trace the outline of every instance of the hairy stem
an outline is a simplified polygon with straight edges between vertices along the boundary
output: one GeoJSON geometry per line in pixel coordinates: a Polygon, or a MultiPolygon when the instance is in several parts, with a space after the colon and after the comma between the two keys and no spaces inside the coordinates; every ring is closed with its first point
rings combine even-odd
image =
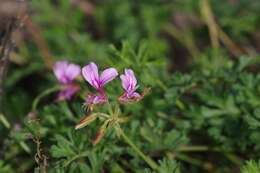
{"type": "Polygon", "coordinates": [[[156,162],[152,160],[149,156],[145,155],[133,142],[124,132],[118,125],[116,128],[120,135],[129,146],[144,160],[153,170],[158,170],[158,166],[156,162]]]}
{"type": "Polygon", "coordinates": [[[32,107],[32,111],[36,111],[38,105],[42,98],[54,92],[58,91],[63,87],[59,86],[55,86],[55,87],[50,88],[46,90],[36,97],[33,102],[32,107]]]}

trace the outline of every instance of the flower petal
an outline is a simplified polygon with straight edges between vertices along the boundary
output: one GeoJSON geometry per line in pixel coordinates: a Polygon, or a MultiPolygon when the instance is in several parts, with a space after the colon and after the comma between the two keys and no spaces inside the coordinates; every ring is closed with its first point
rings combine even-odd
{"type": "Polygon", "coordinates": [[[128,96],[131,98],[140,98],[141,96],[139,93],[135,92],[132,93],[128,96]]]}
{"type": "Polygon", "coordinates": [[[69,64],[67,68],[65,73],[68,79],[72,80],[71,81],[75,79],[76,77],[80,75],[81,69],[79,65],[73,64],[69,64]]]}
{"type": "Polygon", "coordinates": [[[107,68],[109,69],[104,70],[101,75],[100,78],[100,84],[103,86],[107,83],[113,80],[118,74],[117,70],[114,68],[107,68]]]}
{"type": "Polygon", "coordinates": [[[63,83],[64,84],[68,83],[68,80],[66,76],[65,72],[69,64],[67,61],[59,61],[55,63],[53,67],[53,70],[55,75],[59,82],[63,83]]]}
{"type": "Polygon", "coordinates": [[[125,91],[126,89],[127,91],[128,85],[128,81],[125,75],[123,73],[121,76],[120,74],[121,84],[125,91]]]}
{"type": "Polygon", "coordinates": [[[95,63],[91,62],[91,63],[87,65],[82,68],[82,74],[86,81],[92,86],[97,89],[101,88],[100,87],[99,80],[98,69],[95,63]]]}
{"type": "Polygon", "coordinates": [[[137,81],[134,73],[133,70],[129,69],[127,69],[126,68],[125,73],[128,77],[129,83],[130,84],[128,90],[132,90],[130,91],[135,90],[136,90],[137,81]]]}
{"type": "Polygon", "coordinates": [[[68,85],[64,88],[66,89],[61,90],[58,95],[56,99],[56,101],[70,100],[74,94],[80,90],[80,87],[79,86],[74,84],[69,84],[71,85],[68,85]]]}
{"type": "Polygon", "coordinates": [[[126,92],[130,92],[130,93],[134,92],[137,88],[137,81],[135,76],[133,70],[129,69],[125,69],[125,74],[121,75],[120,77],[122,82],[122,86],[125,90],[126,92]]]}

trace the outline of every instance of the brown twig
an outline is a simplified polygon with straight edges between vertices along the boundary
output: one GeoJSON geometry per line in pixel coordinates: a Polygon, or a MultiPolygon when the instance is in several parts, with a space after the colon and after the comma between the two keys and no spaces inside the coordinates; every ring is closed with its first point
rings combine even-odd
{"type": "Polygon", "coordinates": [[[33,140],[36,144],[37,145],[37,149],[34,159],[35,157],[35,160],[41,173],[47,173],[47,159],[48,159],[46,155],[43,153],[43,149],[41,147],[41,143],[42,143],[40,139],[38,137],[34,137],[36,138],[33,138],[33,140]]]}
{"type": "Polygon", "coordinates": [[[202,0],[201,5],[201,13],[204,20],[208,27],[210,36],[211,42],[213,48],[219,48],[219,39],[218,41],[219,35],[217,25],[212,12],[211,7],[208,0],[202,0]]]}
{"type": "Polygon", "coordinates": [[[41,28],[36,24],[35,24],[29,16],[27,16],[25,22],[25,26],[27,30],[36,44],[39,49],[40,52],[42,57],[43,61],[48,69],[52,69],[52,68],[54,61],[52,54],[51,54],[48,46],[43,36],[42,35],[41,28]]]}
{"type": "Polygon", "coordinates": [[[12,37],[13,32],[20,26],[21,26],[21,17],[24,11],[25,1],[18,1],[14,0],[6,1],[8,0],[4,0],[0,2],[0,54],[0,107],[0,111],[2,111],[2,106],[1,106],[4,93],[3,87],[3,83],[8,69],[9,59],[10,54],[14,48],[14,41],[12,37]]]}
{"type": "Polygon", "coordinates": [[[209,0],[202,0],[201,7],[201,13],[203,18],[205,22],[208,27],[210,36],[211,42],[213,48],[219,48],[219,41],[221,41],[223,43],[233,56],[237,57],[243,54],[253,55],[246,49],[241,47],[234,42],[222,29],[217,23],[215,19],[215,17],[210,4],[209,0]]]}

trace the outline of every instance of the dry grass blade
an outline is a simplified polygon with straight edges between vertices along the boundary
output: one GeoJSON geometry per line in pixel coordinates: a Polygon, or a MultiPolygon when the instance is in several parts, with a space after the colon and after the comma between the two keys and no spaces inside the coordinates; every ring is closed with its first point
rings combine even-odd
{"type": "Polygon", "coordinates": [[[201,12],[202,16],[205,21],[206,25],[207,24],[209,31],[211,42],[213,48],[217,48],[219,47],[218,34],[219,34],[218,32],[217,25],[215,21],[214,16],[213,14],[208,0],[203,0],[201,6],[201,12]]]}

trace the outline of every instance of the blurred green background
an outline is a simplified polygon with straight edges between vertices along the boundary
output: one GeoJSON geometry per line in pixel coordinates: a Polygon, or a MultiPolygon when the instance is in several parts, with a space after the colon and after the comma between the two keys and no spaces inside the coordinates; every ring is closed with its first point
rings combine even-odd
{"type": "MultiPolygon", "coordinates": [[[[16,48],[10,55],[10,63],[7,75],[4,81],[4,96],[1,104],[0,125],[0,173],[27,172],[42,172],[42,166],[47,172],[60,173],[150,173],[155,172],[121,140],[110,130],[97,146],[90,144],[100,125],[96,122],[81,130],[75,132],[74,127],[86,113],[82,107],[83,101],[79,94],[71,101],[53,103],[54,93],[43,98],[38,106],[37,112],[32,112],[32,104],[44,91],[57,85],[52,69],[53,62],[60,60],[66,60],[83,66],[93,61],[102,69],[112,66],[117,68],[121,74],[125,68],[131,68],[135,71],[141,91],[146,87],[151,87],[151,92],[140,102],[122,107],[122,114],[131,117],[130,121],[122,125],[125,132],[136,144],[145,153],[158,163],[160,173],[200,173],[204,172],[219,173],[260,173],[260,167],[260,33],[260,1],[256,0],[99,0],[28,0],[22,27],[14,33],[16,48]]],[[[118,79],[105,88],[113,100],[122,93],[118,79]]],[[[82,95],[90,90],[87,83],[82,79],[78,81],[81,85],[82,95]]]]}

